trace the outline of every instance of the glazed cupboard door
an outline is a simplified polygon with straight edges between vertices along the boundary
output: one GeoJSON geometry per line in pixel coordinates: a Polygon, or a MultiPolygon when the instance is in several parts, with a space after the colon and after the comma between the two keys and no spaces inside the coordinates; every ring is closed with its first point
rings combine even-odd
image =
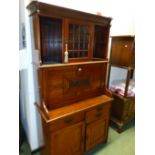
{"type": "Polygon", "coordinates": [[[108,125],[107,122],[109,122],[105,119],[104,121],[104,119],[100,119],[100,120],[95,121],[87,125],[86,130],[86,151],[87,151],[91,149],[98,144],[106,142],[108,129],[108,125]]]}
{"type": "Polygon", "coordinates": [[[51,136],[51,155],[82,155],[84,151],[84,130],[85,130],[84,126],[84,122],[81,122],[76,124],[62,129],[57,131],[53,132],[51,136]]]}
{"type": "Polygon", "coordinates": [[[69,60],[69,62],[83,61],[87,61],[92,59],[92,55],[93,41],[93,24],[88,22],[81,21],[70,19],[65,19],[65,44],[69,45],[68,46],[69,60]]]}

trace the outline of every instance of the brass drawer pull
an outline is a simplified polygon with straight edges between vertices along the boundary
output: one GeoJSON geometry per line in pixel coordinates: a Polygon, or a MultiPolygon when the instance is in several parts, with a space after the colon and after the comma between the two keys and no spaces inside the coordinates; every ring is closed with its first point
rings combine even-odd
{"type": "Polygon", "coordinates": [[[67,118],[66,120],[65,118],[65,123],[68,124],[72,122],[74,120],[71,118],[67,118]]]}
{"type": "Polygon", "coordinates": [[[96,115],[96,117],[100,117],[102,114],[103,113],[97,112],[96,115]]]}
{"type": "Polygon", "coordinates": [[[101,107],[97,107],[96,110],[97,111],[99,112],[100,111],[104,108],[101,107]]]}

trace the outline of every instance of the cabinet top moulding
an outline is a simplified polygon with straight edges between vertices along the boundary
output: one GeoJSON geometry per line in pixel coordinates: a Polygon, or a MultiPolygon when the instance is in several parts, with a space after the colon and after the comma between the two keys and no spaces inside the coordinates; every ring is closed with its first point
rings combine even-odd
{"type": "Polygon", "coordinates": [[[125,41],[134,41],[135,37],[134,35],[119,35],[117,36],[110,36],[113,40],[122,41],[120,40],[125,41]]]}
{"type": "Polygon", "coordinates": [[[102,16],[101,16],[89,13],[84,12],[71,9],[58,6],[44,3],[35,1],[32,1],[27,7],[28,10],[30,10],[30,16],[34,15],[32,14],[37,14],[47,16],[58,16],[64,18],[62,17],[73,18],[80,19],[88,21],[97,23],[106,24],[107,26],[111,24],[110,23],[112,19],[113,18],[102,16]]]}

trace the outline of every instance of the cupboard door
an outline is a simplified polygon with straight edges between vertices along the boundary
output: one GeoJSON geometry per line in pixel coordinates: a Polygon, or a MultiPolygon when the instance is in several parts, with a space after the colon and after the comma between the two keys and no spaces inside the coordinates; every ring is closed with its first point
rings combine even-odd
{"type": "Polygon", "coordinates": [[[51,155],[78,155],[83,153],[84,151],[84,123],[82,122],[79,123],[69,127],[63,128],[65,129],[59,130],[57,131],[52,133],[51,138],[51,155]]]}
{"type": "Polygon", "coordinates": [[[66,26],[65,33],[65,43],[68,44],[69,61],[72,62],[78,61],[91,60],[92,56],[92,50],[93,44],[92,46],[93,38],[93,25],[88,22],[81,21],[70,19],[66,19],[65,26],[66,26]]]}
{"type": "Polygon", "coordinates": [[[115,37],[113,38],[112,38],[111,55],[111,59],[110,57],[111,64],[122,66],[126,66],[127,67],[129,66],[134,67],[134,39],[133,37],[115,37]]]}
{"type": "Polygon", "coordinates": [[[107,137],[108,125],[108,121],[106,120],[101,119],[99,120],[89,124],[88,126],[87,124],[86,133],[86,151],[90,150],[92,148],[98,144],[106,142],[107,137]]]}

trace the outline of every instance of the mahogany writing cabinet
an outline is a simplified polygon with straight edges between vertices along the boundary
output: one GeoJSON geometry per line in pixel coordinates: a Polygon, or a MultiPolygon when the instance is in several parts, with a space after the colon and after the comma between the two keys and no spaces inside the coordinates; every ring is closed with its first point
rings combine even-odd
{"type": "Polygon", "coordinates": [[[98,144],[107,142],[110,110],[112,98],[111,97],[111,93],[107,91],[105,81],[106,81],[107,63],[108,65],[107,52],[111,18],[92,14],[79,11],[56,6],[34,1],[28,5],[28,7],[32,21],[34,37],[35,49],[39,51],[39,56],[40,64],[38,68],[38,73],[41,103],[41,104],[35,103],[41,115],[42,119],[45,146],[41,153],[45,155],[79,155],[93,148],[98,144]],[[67,43],[68,58],[69,62],[64,64],[64,54],[67,43]]]}
{"type": "Polygon", "coordinates": [[[111,46],[110,60],[109,75],[109,83],[108,81],[109,86],[107,87],[112,90],[112,94],[114,99],[112,104],[110,121],[112,126],[116,128],[119,133],[121,133],[129,123],[130,122],[135,119],[135,91],[134,93],[135,87],[135,81],[134,77],[135,67],[135,38],[136,37],[127,35],[125,36],[114,36],[112,37],[111,46]],[[126,72],[126,76],[122,78],[120,72],[121,74],[120,70],[125,70],[126,72]],[[115,79],[113,74],[112,76],[113,71],[120,78],[115,79]],[[113,79],[113,86],[111,85],[110,78],[113,79]],[[114,69],[112,72],[112,68],[115,68],[115,72],[114,69]]]}

